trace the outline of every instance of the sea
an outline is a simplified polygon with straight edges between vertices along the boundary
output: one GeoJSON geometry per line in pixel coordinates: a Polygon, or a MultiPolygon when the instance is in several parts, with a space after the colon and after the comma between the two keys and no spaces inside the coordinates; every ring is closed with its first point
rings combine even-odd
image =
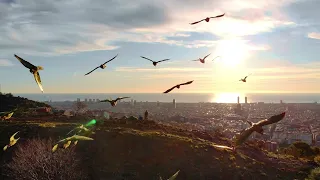
{"type": "Polygon", "coordinates": [[[42,102],[47,101],[57,102],[60,101],[76,101],[78,98],[82,101],[92,99],[97,99],[101,100],[111,98],[122,97],[127,96],[131,98],[122,101],[128,101],[135,100],[138,102],[158,102],[172,102],[174,98],[177,103],[194,103],[205,102],[228,103],[237,103],[238,96],[241,104],[245,102],[245,97],[247,97],[247,102],[250,103],[258,102],[273,103],[280,103],[280,101],[287,103],[311,103],[320,102],[320,93],[313,93],[305,94],[301,93],[293,94],[285,93],[281,94],[271,93],[273,94],[259,93],[254,94],[232,93],[171,93],[167,94],[159,93],[113,93],[79,94],[39,94],[18,94],[20,93],[12,95],[24,97],[29,99],[42,102]]]}

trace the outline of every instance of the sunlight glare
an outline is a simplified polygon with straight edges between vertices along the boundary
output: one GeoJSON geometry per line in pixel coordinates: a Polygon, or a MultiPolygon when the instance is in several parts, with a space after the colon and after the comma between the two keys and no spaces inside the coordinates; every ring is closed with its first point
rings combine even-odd
{"type": "Polygon", "coordinates": [[[240,99],[240,103],[243,103],[244,101],[245,94],[239,93],[216,93],[212,99],[211,102],[222,103],[237,103],[237,98],[239,95],[240,99]]]}

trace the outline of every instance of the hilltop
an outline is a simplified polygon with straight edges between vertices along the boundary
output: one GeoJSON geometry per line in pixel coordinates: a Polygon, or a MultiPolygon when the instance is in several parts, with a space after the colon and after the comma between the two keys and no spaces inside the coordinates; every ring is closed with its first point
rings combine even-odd
{"type": "MultiPolygon", "coordinates": [[[[160,174],[163,177],[168,177],[178,170],[180,170],[177,180],[183,179],[187,180],[200,179],[262,179],[305,179],[314,165],[308,161],[281,156],[270,156],[268,153],[257,148],[253,145],[249,144],[235,152],[225,149],[220,149],[213,145],[223,145],[230,146],[230,141],[219,134],[215,132],[211,132],[191,131],[175,126],[159,124],[154,121],[140,121],[127,119],[107,120],[103,124],[97,125],[94,129],[95,133],[91,136],[95,140],[88,142],[80,142],[76,147],[76,152],[81,155],[84,166],[84,171],[87,171],[90,179],[131,179],[135,180],[152,179],[158,179],[160,174]]],[[[18,143],[24,143],[25,139],[37,137],[59,139],[65,135],[75,125],[71,124],[47,123],[37,124],[33,122],[17,123],[6,122],[1,128],[0,137],[5,137],[24,127],[20,135],[24,138],[18,143]],[[3,132],[3,128],[7,128],[7,132],[3,132]]],[[[3,144],[8,140],[6,139],[0,141],[3,144]]]]}
{"type": "Polygon", "coordinates": [[[12,95],[11,93],[5,94],[0,93],[0,104],[1,102],[0,108],[0,112],[4,112],[14,110],[12,109],[18,108],[18,111],[24,111],[28,109],[28,108],[45,107],[52,107],[49,105],[44,103],[31,100],[19,96],[17,97],[12,95]]]}

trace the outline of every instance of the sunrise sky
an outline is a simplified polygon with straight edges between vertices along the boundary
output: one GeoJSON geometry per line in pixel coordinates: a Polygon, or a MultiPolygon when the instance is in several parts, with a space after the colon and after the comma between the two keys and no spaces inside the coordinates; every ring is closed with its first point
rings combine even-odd
{"type": "Polygon", "coordinates": [[[320,93],[320,47],[319,0],[240,0],[129,0],[73,0],[69,1],[55,0],[0,0],[0,82],[2,91],[16,93],[41,93],[32,75],[13,55],[16,54],[35,65],[45,67],[40,73],[45,93],[155,93],[162,92],[176,84],[193,80],[193,84],[186,86],[174,92],[189,93],[212,93],[229,92],[252,93],[320,93]],[[106,70],[99,69],[88,76],[83,75],[117,54],[118,58],[107,64],[106,70]],[[215,16],[226,12],[225,17],[193,25],[188,24],[211,15],[215,16]],[[160,63],[155,68],[152,63],[139,57],[143,56],[156,60],[168,58],[172,60],[160,63]],[[191,60],[210,54],[205,65],[191,60]],[[246,83],[239,82],[239,79],[251,73],[246,83]],[[212,62],[215,56],[222,56],[212,62]]]}

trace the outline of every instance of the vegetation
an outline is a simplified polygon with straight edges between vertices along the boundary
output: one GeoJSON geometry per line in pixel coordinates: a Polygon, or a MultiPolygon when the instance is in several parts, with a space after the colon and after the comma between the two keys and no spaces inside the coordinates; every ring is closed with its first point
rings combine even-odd
{"type": "Polygon", "coordinates": [[[297,158],[304,158],[312,160],[316,157],[314,156],[320,155],[320,153],[319,148],[315,147],[311,147],[311,146],[304,142],[294,142],[294,143],[289,146],[290,147],[285,148],[281,148],[281,152],[284,154],[289,155],[291,155],[297,158]]]}
{"type": "Polygon", "coordinates": [[[307,179],[306,177],[306,180],[320,180],[320,167],[313,169],[307,179]]]}

